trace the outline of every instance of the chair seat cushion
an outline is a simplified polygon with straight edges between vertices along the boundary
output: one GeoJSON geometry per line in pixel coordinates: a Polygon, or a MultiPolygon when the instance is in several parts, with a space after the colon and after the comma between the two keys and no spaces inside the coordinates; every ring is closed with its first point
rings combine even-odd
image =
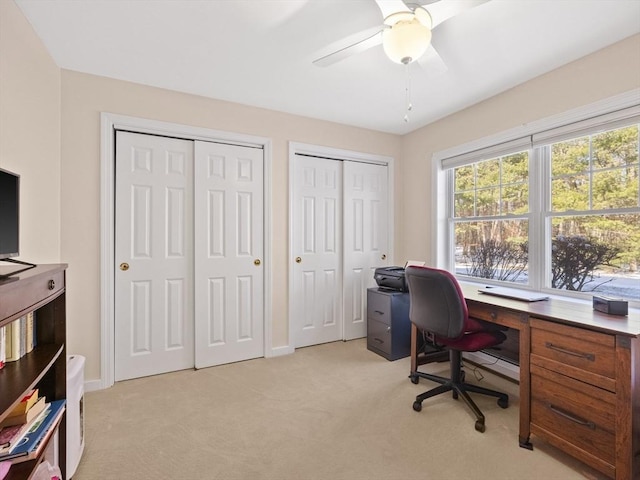
{"type": "Polygon", "coordinates": [[[450,339],[436,336],[436,342],[456,350],[472,352],[495,346],[503,342],[507,338],[501,331],[480,331],[478,332],[468,333],[457,339],[450,339]]]}

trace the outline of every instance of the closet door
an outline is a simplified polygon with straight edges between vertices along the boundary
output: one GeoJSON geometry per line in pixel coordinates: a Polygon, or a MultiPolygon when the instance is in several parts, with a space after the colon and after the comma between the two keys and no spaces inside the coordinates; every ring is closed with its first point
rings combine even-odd
{"type": "Polygon", "coordinates": [[[388,234],[388,194],[387,165],[382,165],[349,161],[344,161],[343,166],[344,190],[344,299],[344,333],[343,338],[347,340],[365,337],[367,333],[366,322],[366,314],[367,288],[375,286],[374,273],[376,268],[387,265],[388,234]]]}
{"type": "Polygon", "coordinates": [[[193,142],[169,138],[124,132],[116,132],[116,151],[115,294],[115,380],[122,380],[193,367],[194,352],[193,307],[193,222],[192,186],[193,176],[193,142]]]}
{"type": "Polygon", "coordinates": [[[263,216],[263,178],[264,158],[263,149],[196,141],[195,152],[195,334],[196,349],[195,364],[197,368],[264,356],[264,322],[263,313],[264,269],[262,264],[264,235],[263,216]]]}
{"type": "Polygon", "coordinates": [[[294,347],[301,347],[339,340],[343,335],[342,311],[342,165],[340,161],[297,155],[293,164],[293,191],[291,197],[292,213],[291,230],[292,251],[294,255],[290,320],[292,324],[294,347]]]}

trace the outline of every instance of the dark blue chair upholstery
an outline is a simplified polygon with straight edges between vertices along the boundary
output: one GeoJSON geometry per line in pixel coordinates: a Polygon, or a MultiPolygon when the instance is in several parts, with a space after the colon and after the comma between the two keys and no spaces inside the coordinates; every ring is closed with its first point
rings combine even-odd
{"type": "Polygon", "coordinates": [[[451,379],[417,371],[418,376],[441,384],[435,388],[417,396],[413,406],[414,410],[421,411],[423,400],[451,390],[454,399],[461,398],[476,416],[475,429],[481,432],[485,432],[485,417],[470,397],[468,391],[497,397],[499,406],[506,409],[508,405],[508,398],[506,394],[464,382],[464,373],[462,369],[461,353],[480,350],[498,345],[507,339],[500,327],[481,320],[469,317],[466,302],[456,279],[449,271],[427,267],[413,267],[406,267],[405,274],[410,296],[410,319],[420,330],[431,333],[436,343],[447,347],[450,352],[451,379]]]}

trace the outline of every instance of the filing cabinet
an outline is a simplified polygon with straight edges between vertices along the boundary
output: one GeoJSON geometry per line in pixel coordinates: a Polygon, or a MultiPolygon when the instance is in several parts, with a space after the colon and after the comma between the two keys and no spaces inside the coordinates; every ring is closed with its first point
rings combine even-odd
{"type": "Polygon", "coordinates": [[[367,292],[367,348],[389,360],[395,360],[409,356],[411,347],[411,326],[409,318],[409,293],[376,288],[369,288],[367,292]]]}

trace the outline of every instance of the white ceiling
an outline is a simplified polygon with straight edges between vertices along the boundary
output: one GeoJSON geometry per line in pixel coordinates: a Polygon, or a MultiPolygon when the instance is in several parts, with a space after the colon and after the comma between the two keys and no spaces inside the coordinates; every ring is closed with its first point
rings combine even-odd
{"type": "Polygon", "coordinates": [[[35,29],[59,67],[114,78],[402,135],[630,36],[640,31],[640,0],[491,0],[446,21],[434,29],[432,43],[447,66],[446,72],[415,63],[410,65],[412,110],[408,124],[404,122],[406,67],[390,62],[380,45],[328,67],[317,67],[311,61],[346,43],[339,41],[382,24],[382,13],[373,0],[15,0],[35,29]]]}

